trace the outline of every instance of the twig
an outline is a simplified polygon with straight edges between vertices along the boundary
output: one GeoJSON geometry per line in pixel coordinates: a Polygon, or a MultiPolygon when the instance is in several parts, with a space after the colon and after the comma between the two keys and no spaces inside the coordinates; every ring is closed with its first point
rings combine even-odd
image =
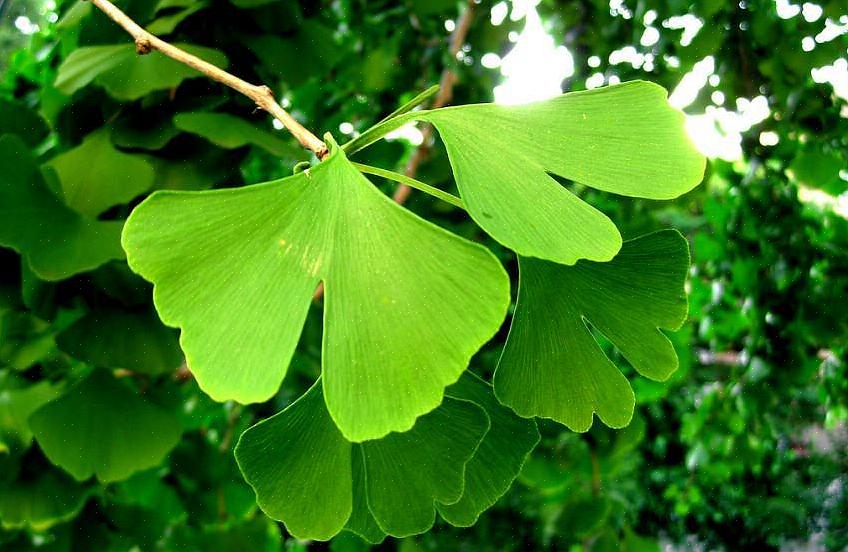
{"type": "Polygon", "coordinates": [[[129,33],[134,38],[137,54],[143,55],[155,50],[198,71],[206,76],[231,88],[253,100],[257,106],[270,114],[280,121],[305,148],[311,151],[321,160],[329,154],[326,144],[297,121],[277,103],[270,88],[263,85],[253,85],[219,68],[160,39],[144,29],[108,0],[90,0],[93,4],[129,33]]]}
{"type": "MultiPolygon", "coordinates": [[[[475,0],[469,0],[464,9],[451,36],[449,50],[450,55],[455,58],[462,48],[470,28],[476,4],[475,0]]],[[[404,173],[407,177],[413,178],[416,174],[420,165],[429,154],[433,129],[432,125],[428,124],[421,130],[422,141],[407,163],[404,173]]],[[[446,67],[441,75],[439,92],[430,107],[433,109],[443,107],[451,102],[453,95],[453,88],[457,78],[456,74],[451,67],[446,67]]],[[[396,203],[405,204],[413,188],[402,183],[395,191],[393,198],[396,203]]]]}

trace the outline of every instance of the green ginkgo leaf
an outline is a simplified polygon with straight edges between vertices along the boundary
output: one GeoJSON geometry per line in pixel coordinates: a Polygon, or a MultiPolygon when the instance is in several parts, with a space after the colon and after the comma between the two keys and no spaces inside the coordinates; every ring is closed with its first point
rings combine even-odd
{"type": "MultiPolygon", "coordinates": [[[[182,8],[160,16],[147,26],[147,31],[157,36],[171,33],[187,18],[198,11],[207,7],[207,2],[202,0],[197,0],[182,8]]],[[[157,7],[157,12],[162,8],[157,7]]]]}
{"type": "MultiPolygon", "coordinates": [[[[145,55],[137,55],[134,43],[91,46],[75,49],[59,66],[55,87],[65,94],[70,95],[92,82],[104,88],[113,97],[120,100],[131,101],[141,98],[154,91],[176,88],[184,79],[201,76],[199,72],[192,68],[155,51],[145,55]]],[[[228,62],[226,57],[217,50],[186,44],[173,44],[181,49],[199,57],[221,68],[226,68],[228,62]]]]}
{"type": "Polygon", "coordinates": [[[38,474],[33,480],[0,483],[0,526],[5,530],[23,529],[27,528],[35,531],[42,532],[58,524],[73,518],[79,513],[91,493],[90,489],[74,481],[69,477],[60,472],[51,470],[38,474]]]}
{"type": "Polygon", "coordinates": [[[156,192],[134,210],[125,227],[123,241],[131,268],[155,284],[154,301],[164,323],[182,329],[181,346],[201,388],[216,400],[232,399],[244,403],[268,400],[277,390],[285,373],[319,281],[325,285],[323,360],[324,393],[330,414],[347,439],[357,441],[379,438],[390,432],[409,430],[417,418],[441,404],[444,388],[457,380],[473,354],[498,330],[510,300],[507,274],[490,252],[413,215],[384,196],[352,166],[333,142],[330,156],[315,167],[282,180],[242,188],[197,192],[156,192]]]}
{"type": "Polygon", "coordinates": [[[41,279],[52,281],[64,279],[78,273],[94,269],[110,260],[123,258],[124,254],[120,246],[121,221],[100,221],[80,215],[66,206],[47,187],[38,166],[24,143],[14,135],[0,137],[0,201],[0,245],[13,248],[25,258],[33,272],[41,279]]]}
{"type": "Polygon", "coordinates": [[[50,461],[64,469],[80,482],[94,475],[102,482],[110,482],[126,479],[134,473],[160,464],[166,455],[177,443],[181,434],[179,420],[168,411],[141,398],[105,371],[95,370],[90,376],[57,399],[41,407],[29,419],[30,428],[37,442],[50,461]]]}
{"type": "Polygon", "coordinates": [[[519,293],[511,329],[494,377],[495,392],[500,401],[521,415],[551,418],[576,431],[588,431],[594,413],[607,425],[618,428],[630,423],[634,407],[634,394],[627,380],[603,352],[590,331],[590,326],[611,341],[640,374],[655,380],[665,380],[677,367],[677,358],[671,343],[658,328],[677,330],[686,318],[687,302],[684,285],[689,263],[688,243],[677,231],[669,230],[654,233],[626,242],[617,256],[608,263],[582,261],[571,267],[531,258],[519,258],[519,293]]]}
{"type": "Polygon", "coordinates": [[[0,439],[7,443],[8,448],[24,451],[29,447],[32,439],[32,434],[29,428],[28,421],[29,416],[43,405],[59,395],[60,389],[48,381],[42,381],[26,387],[0,387],[0,439]]]}
{"type": "Polygon", "coordinates": [[[470,372],[466,372],[458,382],[446,390],[447,396],[470,401],[485,409],[490,421],[490,429],[480,444],[473,457],[466,467],[464,492],[460,500],[452,504],[437,504],[441,516],[453,525],[470,526],[474,524],[481,513],[494,504],[508,489],[521,470],[527,458],[538,442],[539,434],[534,421],[521,418],[498,402],[490,385],[470,372]]]}
{"type": "Polygon", "coordinates": [[[44,139],[49,132],[49,128],[42,118],[36,112],[19,102],[4,99],[0,99],[0,136],[7,134],[15,134],[29,146],[34,147],[44,139]]]}
{"type": "Polygon", "coordinates": [[[229,114],[205,112],[178,113],[173,119],[174,126],[179,129],[202,137],[219,146],[230,149],[250,145],[254,145],[263,149],[276,156],[294,159],[305,159],[304,150],[268,131],[258,127],[241,118],[229,114]]]}
{"type": "Polygon", "coordinates": [[[471,217],[496,240],[523,256],[535,257],[570,265],[581,259],[609,261],[621,247],[620,233],[606,216],[583,201],[551,177],[550,173],[596,189],[627,196],[669,200],[690,190],[701,181],[706,161],[686,136],[683,114],[669,105],[665,89],[649,82],[636,81],[614,86],[566,94],[552,99],[521,106],[482,104],[412,112],[380,124],[345,148],[356,150],[412,119],[433,122],[446,146],[460,195],[471,217]]]}
{"type": "Polygon", "coordinates": [[[80,214],[94,218],[113,206],[126,203],[150,189],[154,182],[154,167],[144,157],[123,153],[114,147],[110,139],[110,129],[102,126],[100,129],[86,136],[80,145],[53,158],[46,164],[55,170],[60,182],[65,203],[80,214]]]}
{"type": "Polygon", "coordinates": [[[57,335],[56,342],[60,349],[73,357],[94,366],[112,368],[122,368],[141,373],[160,374],[175,370],[182,362],[183,358],[175,331],[162,325],[154,313],[147,310],[135,311],[103,308],[91,311],[57,335]]]}
{"type": "Polygon", "coordinates": [[[248,429],[242,436],[236,448],[236,457],[243,474],[256,493],[259,505],[270,517],[283,521],[290,533],[300,538],[327,540],[347,526],[371,540],[381,540],[383,533],[399,537],[425,532],[434,524],[435,502],[454,503],[462,496],[464,470],[488,428],[488,418],[483,409],[468,401],[446,398],[441,406],[419,419],[409,432],[390,434],[381,439],[357,444],[347,441],[328,414],[319,380],[306,394],[282,412],[248,429]]]}
{"type": "Polygon", "coordinates": [[[111,139],[115,145],[124,148],[135,148],[149,150],[158,150],[163,148],[174,138],[180,134],[180,130],[174,126],[170,117],[152,115],[143,111],[128,114],[116,120],[112,126],[111,139]]]}

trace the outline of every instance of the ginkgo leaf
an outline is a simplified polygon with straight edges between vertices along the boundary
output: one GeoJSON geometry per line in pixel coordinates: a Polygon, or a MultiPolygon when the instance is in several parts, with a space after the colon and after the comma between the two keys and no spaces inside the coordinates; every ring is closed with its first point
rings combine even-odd
{"type": "Polygon", "coordinates": [[[154,182],[154,168],[144,157],[124,153],[118,150],[111,144],[109,127],[103,127],[85,137],[80,145],[53,158],[46,164],[55,170],[60,182],[64,200],[69,207],[86,216],[95,217],[113,206],[126,203],[151,188],[154,182]]]}
{"type": "MultiPolygon", "coordinates": [[[[145,55],[137,55],[134,43],[91,46],[75,49],[59,66],[55,87],[65,94],[70,95],[92,82],[104,88],[113,98],[130,101],[141,98],[156,90],[165,90],[177,87],[184,79],[201,76],[199,72],[192,68],[155,51],[145,55]]],[[[226,68],[228,61],[222,53],[216,50],[188,44],[180,44],[173,45],[221,68],[226,68]]]]}
{"type": "Polygon", "coordinates": [[[490,385],[470,372],[466,372],[457,383],[445,390],[447,396],[470,401],[484,408],[489,416],[491,426],[466,468],[464,491],[461,500],[452,504],[437,504],[441,516],[453,525],[470,526],[474,524],[481,513],[494,504],[508,489],[520,472],[525,461],[538,442],[539,434],[534,421],[521,418],[498,402],[490,385]]]}
{"type": "Polygon", "coordinates": [[[351,459],[352,463],[351,467],[353,480],[351,506],[351,512],[344,527],[345,531],[354,533],[363,539],[373,544],[380,544],[388,535],[377,522],[368,505],[368,500],[366,480],[366,474],[363,455],[356,450],[351,459]]]}
{"type": "Polygon", "coordinates": [[[91,311],[57,335],[56,342],[60,349],[70,355],[93,366],[112,368],[122,368],[137,372],[152,374],[158,374],[174,371],[182,362],[183,358],[175,331],[162,325],[154,313],[147,310],[137,311],[130,311],[106,308],[91,311]]]}
{"type": "MultiPolygon", "coordinates": [[[[198,11],[207,7],[207,2],[202,0],[197,0],[180,9],[159,17],[148,25],[146,30],[152,34],[159,36],[171,33],[187,18],[198,11]]],[[[162,9],[157,6],[157,10],[162,9]]]]}
{"type": "Polygon", "coordinates": [[[358,448],[363,458],[367,504],[378,525],[386,533],[399,537],[426,532],[434,524],[436,510],[434,503],[453,504],[461,499],[464,486],[464,468],[473,455],[489,427],[488,417],[483,409],[473,403],[446,397],[440,407],[418,421],[412,429],[404,433],[392,433],[379,440],[365,443],[358,448]]]}
{"type": "Polygon", "coordinates": [[[174,127],[170,117],[158,116],[153,116],[143,111],[139,113],[132,113],[116,120],[112,127],[111,138],[115,145],[124,148],[135,148],[149,150],[158,150],[163,148],[174,138],[180,134],[180,130],[174,127]]]}
{"type": "Polygon", "coordinates": [[[332,421],[322,398],[322,386],[320,380],[307,393],[282,412],[248,429],[240,439],[235,452],[240,469],[256,493],[259,505],[270,517],[283,521],[290,532],[297,537],[326,540],[339,533],[351,519],[351,529],[362,531],[370,540],[381,540],[381,533],[401,537],[428,531],[435,519],[435,501],[450,503],[458,501],[463,493],[463,470],[489,427],[485,410],[468,401],[446,398],[441,406],[420,418],[410,432],[390,434],[379,440],[354,443],[347,441],[332,421]]]}
{"type": "Polygon", "coordinates": [[[445,144],[460,194],[471,217],[496,240],[523,256],[540,258],[569,265],[581,259],[609,261],[621,247],[620,233],[607,217],[583,201],[551,177],[548,172],[596,189],[627,196],[669,200],[690,190],[701,181],[706,159],[695,149],[685,132],[683,114],[669,105],[665,89],[649,82],[636,81],[592,90],[570,93],[548,100],[517,106],[482,104],[451,107],[428,111],[415,111],[382,123],[355,141],[365,145],[412,119],[433,122],[445,144]]]}
{"type": "Polygon", "coordinates": [[[325,284],[323,359],[324,392],[330,414],[347,439],[358,442],[411,428],[417,417],[439,406],[445,387],[457,381],[473,354],[498,330],[508,307],[509,283],[506,274],[491,252],[413,215],[383,195],[351,165],[339,148],[331,143],[332,153],[316,167],[282,180],[242,188],[197,192],[156,192],[135,209],[126,224],[122,240],[132,269],[154,284],[154,302],[164,323],[182,329],[181,346],[201,388],[216,400],[233,399],[243,403],[267,400],[276,392],[285,373],[318,282],[325,284]]]}
{"type": "Polygon", "coordinates": [[[49,128],[42,118],[34,111],[19,102],[12,101],[5,99],[0,99],[0,137],[4,134],[15,134],[29,146],[34,147],[44,139],[49,132],[49,128]]]}
{"type": "Polygon", "coordinates": [[[181,434],[179,420],[168,411],[141,398],[105,371],[95,370],[90,376],[57,399],[41,407],[29,419],[30,428],[37,442],[50,461],[69,472],[76,480],[84,480],[94,475],[102,482],[111,482],[126,479],[134,473],[160,464],[166,455],[177,443],[181,434]]]}
{"type": "Polygon", "coordinates": [[[29,416],[44,404],[57,397],[60,391],[58,386],[54,386],[50,381],[41,381],[27,387],[0,389],[0,438],[11,448],[15,448],[22,451],[28,448],[32,439],[32,434],[29,428],[28,421],[29,416]]]}
{"type": "Polygon", "coordinates": [[[240,118],[229,114],[205,112],[178,113],[172,120],[177,129],[198,135],[221,147],[232,149],[249,145],[254,145],[263,149],[276,156],[296,159],[300,159],[305,157],[301,148],[294,146],[287,141],[240,118]]]}
{"type": "Polygon", "coordinates": [[[515,313],[505,347],[494,376],[495,392],[500,401],[521,415],[551,418],[576,431],[588,431],[594,413],[608,426],[618,428],[629,424],[634,408],[634,394],[627,380],[602,351],[589,329],[589,325],[612,342],[640,374],[655,380],[665,380],[677,367],[677,358],[671,343],[658,328],[677,330],[687,317],[687,302],[684,285],[689,263],[688,243],[677,231],[669,230],[654,233],[626,242],[617,256],[608,263],[582,261],[571,267],[531,258],[519,258],[519,291],[515,313]]]}
{"type": "Polygon", "coordinates": [[[57,524],[73,518],[79,513],[91,493],[91,489],[86,488],[60,472],[51,470],[38,474],[33,480],[0,483],[0,526],[5,530],[10,530],[28,528],[34,531],[43,532],[57,524]]]}
{"type": "Polygon", "coordinates": [[[14,135],[0,137],[0,201],[0,245],[13,248],[24,257],[35,274],[42,279],[52,281],[64,279],[78,273],[94,269],[110,260],[123,258],[124,254],[120,246],[121,221],[98,221],[78,214],[61,202],[47,187],[38,166],[24,143],[14,135]]]}

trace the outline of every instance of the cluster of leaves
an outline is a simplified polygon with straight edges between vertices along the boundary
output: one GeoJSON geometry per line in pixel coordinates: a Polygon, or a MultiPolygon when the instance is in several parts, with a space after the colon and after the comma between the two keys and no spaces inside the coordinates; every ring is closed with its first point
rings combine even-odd
{"type": "MultiPolygon", "coordinates": [[[[694,233],[693,324],[671,337],[681,359],[670,385],[634,378],[635,403],[643,406],[628,428],[617,431],[596,424],[585,434],[572,434],[557,423],[540,421],[541,442],[525,463],[516,486],[471,528],[466,527],[507,488],[533,444],[536,430],[498,403],[487,385],[468,373],[407,432],[353,444],[346,437],[397,422],[389,415],[364,428],[339,426],[332,400],[321,401],[323,383],[363,351],[322,350],[322,335],[407,339],[388,355],[420,351],[420,343],[475,341],[461,360],[443,353],[460,372],[504,316],[503,275],[492,269],[491,297],[447,301],[449,310],[413,327],[371,326],[379,297],[398,300],[398,272],[381,274],[387,248],[402,247],[422,223],[377,196],[345,159],[391,168],[403,166],[411,150],[398,141],[377,141],[359,152],[334,150],[334,158],[289,180],[207,194],[158,194],[132,217],[138,230],[125,235],[134,267],[156,282],[160,314],[199,344],[185,348],[200,384],[217,398],[230,386],[266,404],[214,403],[185,372],[175,333],[157,321],[151,287],[128,269],[117,237],[132,207],[150,191],[231,187],[290,175],[291,165],[306,158],[295,143],[263,122],[247,101],[155,55],[138,58],[121,30],[85,2],[60,4],[61,19],[11,58],[2,107],[4,206],[23,201],[41,206],[0,218],[8,244],[21,252],[3,251],[0,398],[1,544],[13,548],[39,545],[67,549],[281,548],[277,525],[259,511],[232,455],[238,436],[245,432],[236,455],[267,513],[297,535],[327,538],[343,527],[374,540],[436,528],[399,548],[456,549],[462,541],[479,549],[568,548],[648,550],[657,545],[639,535],[695,536],[717,546],[771,546],[823,530],[837,550],[846,536],[844,494],[832,490],[844,468],[832,452],[813,449],[805,435],[826,417],[836,427],[845,417],[844,220],[804,205],[796,197],[799,186],[839,187],[837,158],[845,155],[843,103],[809,79],[809,69],[839,56],[839,49],[815,59],[784,52],[817,26],[777,19],[771,2],[707,2],[684,6],[642,1],[629,18],[610,12],[609,2],[543,2],[539,10],[580,61],[597,54],[606,77],[646,78],[671,88],[704,55],[715,55],[719,85],[710,85],[694,105],[706,104],[711,88],[729,98],[767,94],[775,116],[761,125],[781,137],[777,149],[748,140],[744,148],[754,168],[713,163],[709,187],[674,204],[621,200],[603,192],[639,185],[639,161],[626,146],[645,152],[644,137],[654,129],[621,123],[622,144],[596,142],[600,156],[581,149],[579,127],[567,127],[577,138],[565,145],[540,132],[551,111],[536,114],[532,148],[504,147],[502,139],[522,141],[520,124],[535,114],[467,110],[452,121],[447,114],[415,112],[397,119],[377,135],[415,117],[434,121],[448,148],[435,144],[417,177],[460,194],[474,222],[461,211],[420,194],[407,207],[458,236],[483,244],[517,277],[518,261],[509,250],[568,263],[592,253],[606,261],[625,239],[675,224],[694,233]],[[261,252],[251,256],[244,235],[298,245],[303,271],[282,288],[257,291],[255,278],[234,284],[244,254],[258,279],[280,260],[261,252]],[[533,228],[511,221],[513,208],[573,209],[558,222],[594,230],[593,241],[531,239],[533,228]],[[654,55],[654,69],[606,64],[615,48],[637,43],[649,9],[662,38],[648,50],[654,55]],[[691,9],[722,36],[696,52],[658,22],[691,9]],[[333,222],[350,231],[328,242],[303,227],[326,216],[325,201],[341,209],[356,198],[370,217],[357,225],[353,209],[333,222]],[[359,316],[356,327],[327,324],[309,297],[319,279],[331,281],[323,315],[364,294],[372,304],[349,304],[337,317],[359,316]],[[492,176],[537,184],[541,199],[474,184],[492,176]],[[186,316],[239,320],[238,347],[186,316]],[[256,201],[222,224],[211,201],[253,195],[256,201]],[[322,206],[289,215],[269,194],[303,194],[322,206]],[[255,331],[268,309],[300,313],[271,336],[255,331]],[[546,171],[610,218],[620,230],[582,201],[554,201],[546,171]],[[381,255],[366,264],[337,264],[337,255],[381,255]],[[730,369],[707,359],[731,350],[741,360],[730,369]],[[451,335],[432,336],[456,312],[479,317],[467,322],[455,315],[451,335]],[[269,363],[245,376],[244,370],[224,373],[215,366],[269,363]],[[321,171],[340,172],[343,190],[330,189],[321,171]],[[234,295],[215,307],[203,294],[234,295]],[[203,261],[227,252],[217,272],[203,261]],[[744,32],[759,16],[761,33],[744,32]],[[591,166],[606,155],[614,166],[591,166]]],[[[457,15],[455,2],[215,2],[131,1],[118,3],[145,26],[246,77],[270,85],[312,128],[335,129],[344,121],[366,138],[372,123],[438,79],[443,67],[453,67],[460,84],[454,89],[457,104],[489,100],[496,74],[479,65],[479,55],[491,51],[503,54],[518,23],[490,21],[481,3],[460,60],[447,57],[444,21],[457,15]]],[[[627,266],[651,267],[650,258],[681,254],[668,232],[641,239],[655,252],[648,259],[627,255],[631,240],[613,262],[578,262],[576,269],[523,257],[520,295],[499,397],[521,413],[548,416],[584,431],[594,410],[611,426],[630,420],[634,394],[621,374],[635,375],[608,337],[640,372],[660,379],[670,371],[667,360],[629,355],[627,339],[650,340],[656,326],[676,327],[683,304],[678,289],[661,300],[653,293],[643,322],[644,301],[621,295],[622,285],[658,281],[627,266]],[[549,370],[557,389],[534,385],[509,373],[520,373],[528,355],[548,354],[542,366],[573,363],[576,358],[609,377],[594,380],[596,397],[624,397],[611,403],[562,403],[591,374],[549,370]],[[549,344],[565,331],[589,346],[567,351],[549,344]],[[622,298],[621,304],[593,301],[599,281],[608,285],[599,294],[622,298]]],[[[403,265],[417,280],[473,255],[494,266],[482,248],[427,228],[464,252],[437,266],[403,265]]],[[[506,341],[506,327],[475,355],[471,367],[489,380],[506,341]]],[[[656,264],[679,287],[686,262],[656,264]]],[[[344,531],[330,545],[356,551],[364,542],[344,531]]],[[[335,409],[372,408],[358,397],[339,397],[335,409]]],[[[568,87],[580,90],[591,69],[580,63],[568,87]]],[[[666,152],[647,152],[643,167],[665,158],[666,152]]]]}
{"type": "MultiPolygon", "coordinates": [[[[34,336],[18,326],[18,317],[40,327],[40,348],[3,374],[11,423],[3,438],[10,463],[19,467],[27,454],[40,455],[81,482],[112,483],[161,464],[183,434],[179,419],[155,397],[179,362],[174,333],[156,323],[145,290],[122,262],[154,284],[153,303],[164,322],[179,329],[186,366],[209,397],[243,404],[273,399],[288,369],[319,281],[325,293],[321,378],[291,406],[245,432],[234,452],[263,510],[299,538],[327,540],[345,528],[372,542],[425,532],[432,526],[436,510],[453,525],[470,525],[506,491],[538,439],[535,424],[513,414],[550,417],[576,430],[588,430],[594,412],[611,427],[627,426],[633,414],[633,394],[628,383],[599,348],[584,319],[616,344],[643,375],[665,380],[677,361],[659,327],[674,329],[685,319],[684,281],[689,260],[685,241],[675,232],[654,233],[624,244],[613,222],[555,181],[550,174],[623,195],[670,199],[699,183],[704,163],[683,134],[682,116],[668,107],[663,89],[639,82],[516,108],[481,105],[430,111],[398,112],[341,148],[328,132],[329,157],[286,179],[248,187],[198,193],[218,182],[192,170],[184,149],[169,144],[185,137],[187,152],[200,150],[204,167],[244,147],[260,148],[280,159],[295,150],[283,139],[220,110],[218,97],[184,92],[195,72],[155,52],[139,58],[130,44],[118,43],[89,3],[71,4],[57,26],[58,67],[39,92],[54,94],[53,111],[36,113],[19,100],[7,100],[0,156],[10,168],[2,177],[3,216],[0,241],[20,256],[20,284],[12,284],[6,309],[15,358],[34,336]],[[412,119],[434,124],[445,143],[464,206],[480,227],[521,256],[521,299],[495,382],[499,401],[485,381],[462,375],[474,353],[499,330],[510,301],[508,276],[491,252],[411,214],[382,195],[347,158],[412,119]],[[63,143],[50,130],[83,103],[87,121],[102,124],[63,143]],[[88,279],[95,289],[61,294],[65,283],[88,279]],[[129,209],[149,191],[164,189],[133,210],[125,222],[129,209]],[[116,370],[138,381],[130,387],[116,379],[116,370]],[[557,313],[552,319],[541,310],[555,299],[557,313]]],[[[7,526],[42,529],[77,513],[93,489],[67,481],[75,499],[28,491],[51,506],[19,509],[7,526]]],[[[194,3],[128,3],[125,10],[155,33],[170,34],[198,9],[194,3]]],[[[294,43],[332,40],[332,32],[319,17],[305,17],[295,29],[294,43]]],[[[26,485],[43,485],[44,474],[11,471],[4,492],[13,509],[26,485]]],[[[207,47],[175,42],[181,48],[225,67],[229,57],[207,47]]]]}

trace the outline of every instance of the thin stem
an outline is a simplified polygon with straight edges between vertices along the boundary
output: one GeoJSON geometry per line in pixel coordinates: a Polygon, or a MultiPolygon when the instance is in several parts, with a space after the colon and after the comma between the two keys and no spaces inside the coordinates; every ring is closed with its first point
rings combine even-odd
{"type": "Polygon", "coordinates": [[[402,174],[387,170],[355,162],[350,162],[361,172],[378,176],[398,182],[411,188],[417,189],[439,199],[464,210],[464,205],[461,199],[451,194],[420,181],[402,174]]]}
{"type": "Polygon", "coordinates": [[[342,150],[349,156],[375,142],[393,130],[405,124],[408,118],[402,116],[406,114],[416,107],[423,103],[439,92],[439,85],[434,85],[404,104],[356,137],[341,146],[342,150]]]}
{"type": "Polygon", "coordinates": [[[385,117],[380,121],[377,124],[383,123],[393,118],[406,113],[425,102],[438,93],[440,89],[439,85],[433,85],[410,100],[385,117]]]}
{"type": "Polygon", "coordinates": [[[90,0],[93,4],[129,33],[135,41],[137,54],[143,55],[155,50],[198,71],[206,76],[231,88],[253,100],[257,106],[270,114],[280,121],[305,148],[311,151],[321,160],[329,154],[326,144],[297,121],[277,103],[270,88],[263,85],[253,85],[217,67],[162,40],[145,30],[108,0],[90,0]]]}

